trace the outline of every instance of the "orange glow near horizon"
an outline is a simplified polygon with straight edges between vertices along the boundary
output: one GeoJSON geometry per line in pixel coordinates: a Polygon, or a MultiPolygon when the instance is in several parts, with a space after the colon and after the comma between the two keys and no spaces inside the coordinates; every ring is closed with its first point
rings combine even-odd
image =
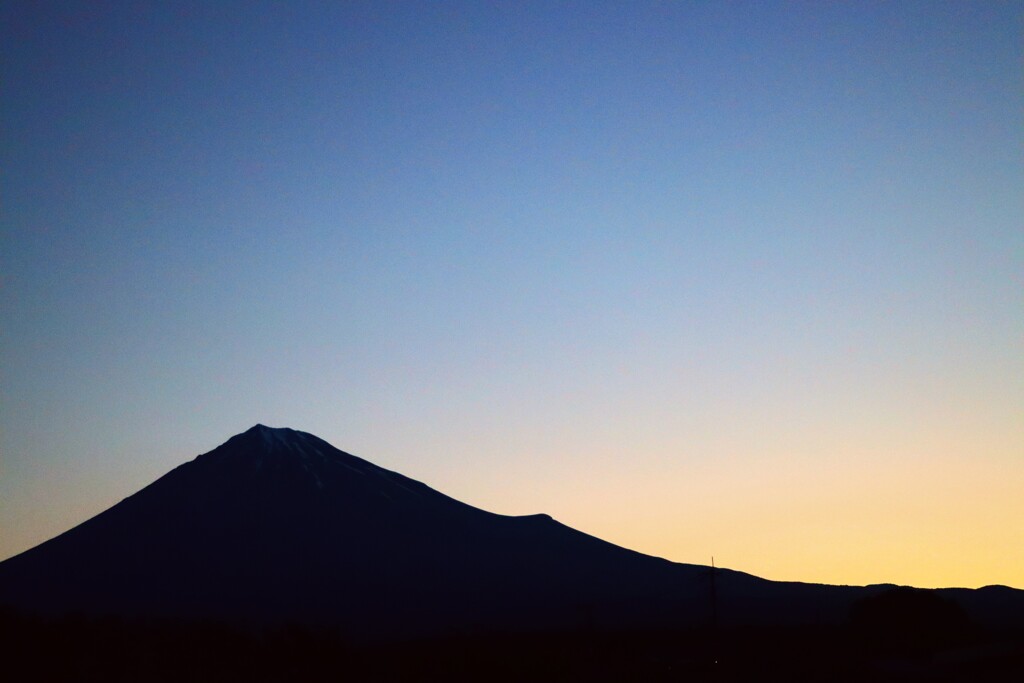
{"type": "Polygon", "coordinates": [[[680,562],[707,564],[713,554],[719,565],[776,580],[856,585],[892,583],[922,587],[977,587],[994,584],[1024,588],[1024,467],[1020,458],[1021,435],[1010,434],[1003,441],[975,439],[974,444],[988,454],[983,462],[962,454],[971,451],[948,435],[903,439],[898,448],[865,438],[843,445],[820,443],[820,448],[797,454],[781,443],[776,451],[761,451],[737,438],[704,444],[704,458],[681,458],[679,452],[652,448],[641,456],[612,446],[587,451],[574,458],[561,451],[548,457],[535,453],[501,469],[502,476],[470,467],[435,487],[481,507],[508,514],[549,513],[564,524],[625,547],[680,562]],[[756,455],[728,455],[745,451],[756,455]]]}
{"type": "MultiPolygon", "coordinates": [[[[549,514],[566,525],[624,547],[684,563],[707,564],[713,555],[719,565],[774,580],[856,585],[892,583],[922,587],[978,587],[995,583],[1024,588],[1024,471],[1015,434],[1004,440],[974,441],[990,455],[983,463],[962,455],[966,448],[947,439],[906,439],[897,450],[867,439],[841,447],[823,442],[801,454],[790,451],[797,444],[780,442],[775,451],[759,451],[743,437],[695,440],[690,448],[659,449],[651,442],[633,453],[624,449],[634,433],[615,439],[609,427],[584,450],[572,448],[573,437],[565,433],[558,449],[544,449],[536,436],[504,439],[502,453],[488,437],[476,443],[428,443],[425,451],[486,455],[455,460],[426,457],[400,462],[355,449],[354,454],[406,474],[464,502],[499,514],[549,514]]],[[[10,555],[74,526],[133,491],[113,491],[114,479],[78,472],[91,482],[89,488],[109,491],[109,502],[97,504],[74,499],[83,479],[65,479],[66,491],[50,492],[76,504],[61,510],[49,507],[43,517],[25,519],[25,525],[7,538],[8,544],[23,538],[24,548],[4,548],[10,555]],[[33,526],[45,531],[32,538],[33,526]]]]}

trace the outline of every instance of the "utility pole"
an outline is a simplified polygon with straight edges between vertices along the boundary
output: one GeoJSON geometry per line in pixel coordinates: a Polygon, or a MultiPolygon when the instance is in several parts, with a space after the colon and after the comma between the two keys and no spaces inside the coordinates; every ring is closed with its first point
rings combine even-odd
{"type": "Polygon", "coordinates": [[[712,624],[712,628],[713,630],[717,629],[717,603],[716,580],[716,570],[714,562],[714,557],[712,556],[711,560],[710,589],[712,624]]]}
{"type": "Polygon", "coordinates": [[[711,649],[713,664],[718,665],[717,628],[718,624],[717,603],[716,578],[716,570],[713,555],[711,559],[710,580],[711,618],[711,649]]]}

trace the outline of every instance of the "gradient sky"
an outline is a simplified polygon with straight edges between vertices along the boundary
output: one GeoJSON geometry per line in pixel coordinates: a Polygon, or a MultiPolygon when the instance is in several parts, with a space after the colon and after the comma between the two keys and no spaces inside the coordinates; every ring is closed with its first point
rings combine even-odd
{"type": "Polygon", "coordinates": [[[11,556],[71,527],[256,422],[301,429],[484,509],[507,514],[546,512],[571,526],[630,548],[684,562],[716,563],[773,579],[936,586],[1024,585],[1024,5],[1018,2],[766,3],[8,2],[0,4],[0,557],[11,556]]]}

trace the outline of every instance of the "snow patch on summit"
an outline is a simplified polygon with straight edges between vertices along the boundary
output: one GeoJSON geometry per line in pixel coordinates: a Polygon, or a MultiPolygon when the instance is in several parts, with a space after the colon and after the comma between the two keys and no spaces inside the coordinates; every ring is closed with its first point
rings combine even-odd
{"type": "Polygon", "coordinates": [[[300,436],[299,434],[290,429],[284,428],[271,428],[258,423],[254,429],[258,431],[264,444],[270,451],[279,446],[291,451],[295,446],[292,435],[300,436]]]}

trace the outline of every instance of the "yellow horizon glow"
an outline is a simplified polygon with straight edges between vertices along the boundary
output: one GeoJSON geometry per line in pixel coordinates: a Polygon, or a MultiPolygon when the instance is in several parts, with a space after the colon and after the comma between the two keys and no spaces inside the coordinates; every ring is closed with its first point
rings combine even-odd
{"type": "Polygon", "coordinates": [[[1021,433],[956,433],[953,427],[942,431],[933,425],[917,434],[847,437],[807,430],[795,441],[766,433],[691,440],[688,448],[680,438],[670,449],[651,444],[631,452],[615,441],[568,456],[565,451],[533,454],[503,468],[499,478],[470,468],[437,485],[442,491],[489,510],[509,514],[549,513],[562,523],[621,546],[674,561],[707,565],[713,555],[718,565],[774,580],[850,585],[890,583],[928,588],[957,587],[975,588],[996,583],[1024,589],[1024,465],[1021,433]]]}

